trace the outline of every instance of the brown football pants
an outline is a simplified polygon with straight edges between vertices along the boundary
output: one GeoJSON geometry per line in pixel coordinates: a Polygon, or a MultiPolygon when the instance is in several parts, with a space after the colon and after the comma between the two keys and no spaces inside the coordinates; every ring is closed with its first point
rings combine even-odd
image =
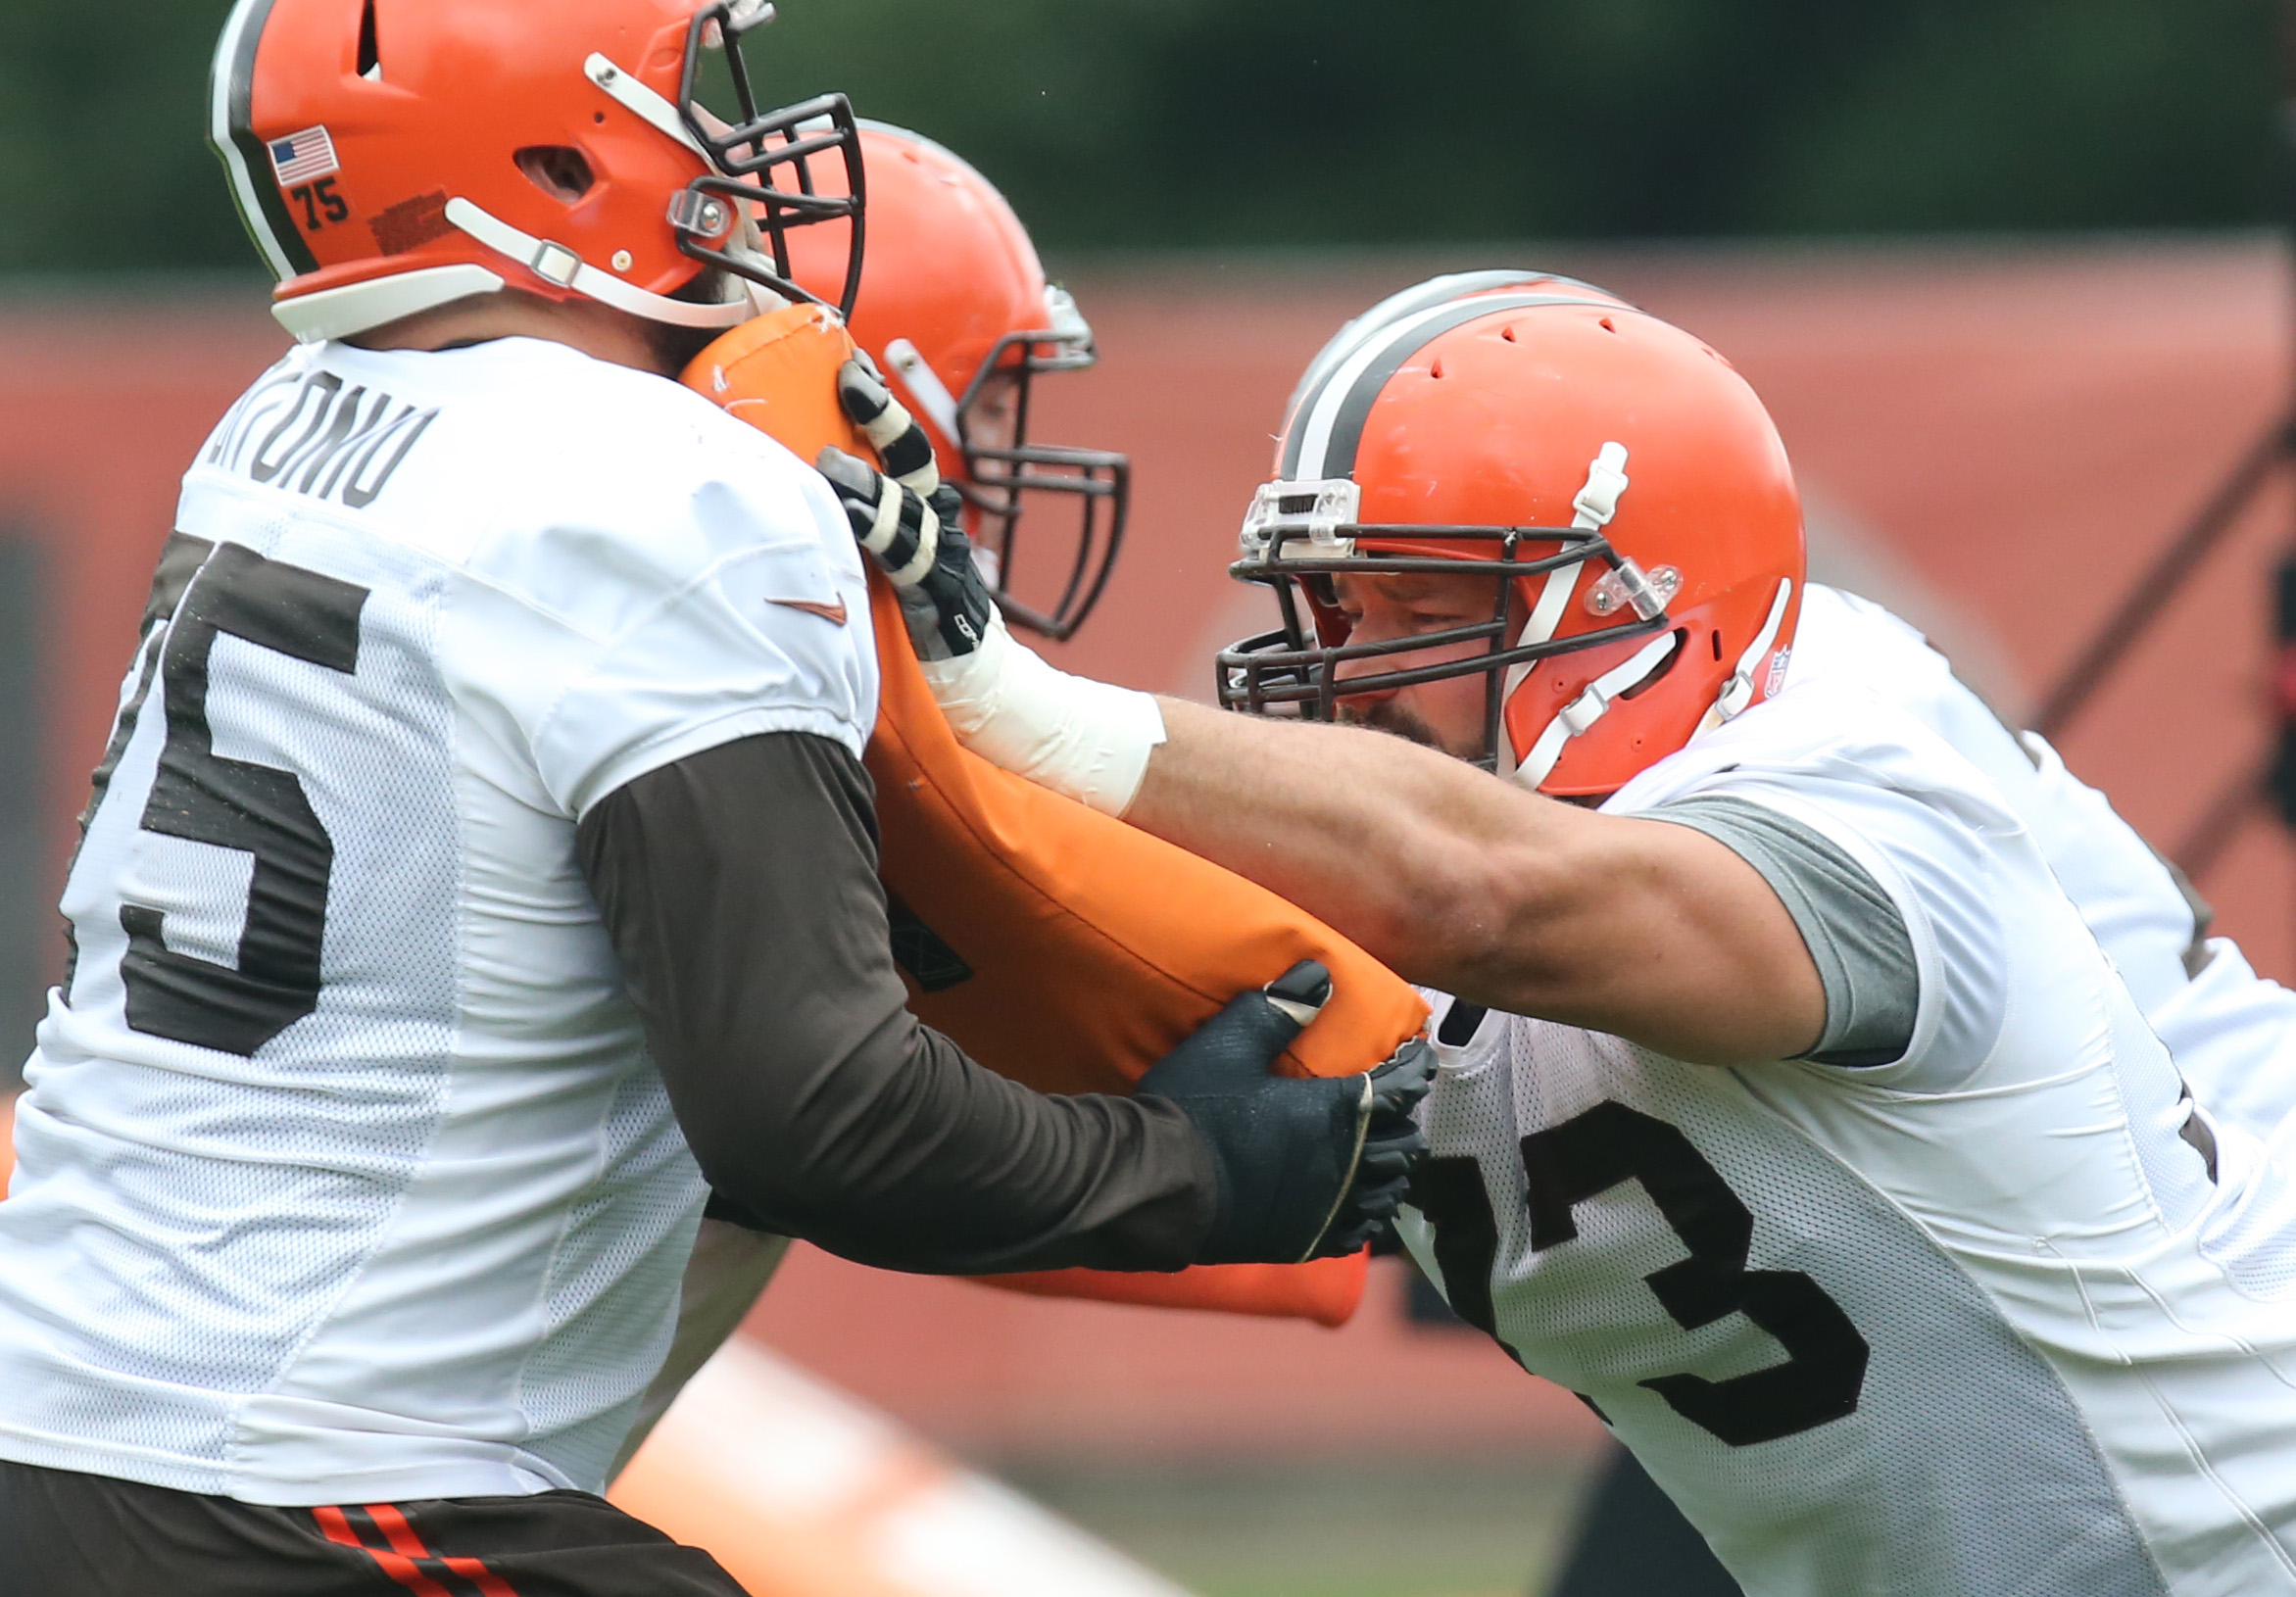
{"type": "Polygon", "coordinates": [[[18,1597],[748,1597],[708,1553],[680,1545],[597,1497],[562,1490],[533,1496],[294,1508],[251,1505],[106,1477],[0,1462],[0,1591],[18,1597]]]}

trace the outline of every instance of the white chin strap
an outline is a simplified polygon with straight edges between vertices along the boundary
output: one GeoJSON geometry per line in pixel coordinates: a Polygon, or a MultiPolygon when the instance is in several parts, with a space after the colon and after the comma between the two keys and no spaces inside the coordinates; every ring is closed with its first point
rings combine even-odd
{"type": "Polygon", "coordinates": [[[275,302],[272,316],[300,343],[314,343],[362,332],[457,300],[502,290],[507,285],[500,274],[479,266],[464,264],[430,267],[275,302]]]}
{"type": "MultiPolygon", "coordinates": [[[[1605,442],[1589,465],[1586,482],[1573,500],[1573,529],[1596,532],[1609,524],[1630,482],[1624,470],[1629,452],[1621,443],[1605,442]]],[[[1550,642],[1561,622],[1585,562],[1574,561],[1549,571],[1539,595],[1514,646],[1550,642]]],[[[1501,703],[1506,703],[1539,662],[1533,661],[1510,666],[1502,679],[1501,703]]],[[[1534,779],[1522,776],[1530,761],[1512,773],[1534,789],[1549,771],[1562,747],[1558,739],[1555,754],[1534,779]]],[[[1512,746],[1501,723],[1497,753],[1503,776],[1512,746]]],[[[1552,723],[1539,742],[1541,747],[1553,730],[1552,723]]],[[[1531,760],[1539,755],[1535,747],[1531,760]]]]}
{"type": "MultiPolygon", "coordinates": [[[[694,328],[730,328],[780,303],[760,304],[755,295],[718,305],[690,303],[647,292],[587,265],[572,249],[528,234],[497,218],[467,199],[449,199],[444,216],[452,225],[551,281],[640,318],[694,328]]],[[[462,299],[509,287],[503,275],[476,265],[454,265],[420,269],[276,302],[272,315],[300,342],[311,343],[360,332],[462,299]]]]}
{"type": "MultiPolygon", "coordinates": [[[[1624,468],[1629,455],[1624,445],[1607,441],[1589,465],[1587,480],[1573,501],[1573,529],[1597,532],[1608,525],[1616,513],[1619,501],[1630,484],[1624,468]]],[[[1551,570],[1519,641],[1523,643],[1544,643],[1554,638],[1585,561],[1576,561],[1551,570]]]]}
{"type": "Polygon", "coordinates": [[[1518,783],[1536,791],[1553,771],[1569,741],[1587,732],[1602,718],[1613,701],[1642,682],[1665,662],[1679,643],[1673,631],[1661,632],[1626,661],[1595,679],[1578,698],[1554,714],[1513,776],[1518,783]]]}
{"type": "Polygon", "coordinates": [[[914,344],[905,338],[897,338],[888,343],[884,352],[884,365],[899,377],[916,404],[937,426],[952,445],[960,443],[957,403],[914,344]]]}
{"type": "Polygon", "coordinates": [[[575,251],[555,242],[539,239],[504,221],[463,197],[448,200],[444,215],[448,222],[484,245],[520,263],[546,281],[580,293],[611,308],[645,319],[697,328],[731,327],[751,318],[757,311],[748,299],[716,305],[696,304],[653,294],[589,266],[575,251]]]}
{"type": "Polygon", "coordinates": [[[1698,731],[1702,733],[1733,719],[1749,706],[1754,699],[1753,675],[1774,646],[1791,596],[1793,585],[1790,579],[1781,579],[1765,621],[1751,645],[1742,653],[1714,704],[1701,720],[1698,731]]]}

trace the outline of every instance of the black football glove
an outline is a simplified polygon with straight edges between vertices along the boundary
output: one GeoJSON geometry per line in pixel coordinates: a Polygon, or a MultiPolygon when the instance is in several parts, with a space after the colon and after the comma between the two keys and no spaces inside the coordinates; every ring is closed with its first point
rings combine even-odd
{"type": "Polygon", "coordinates": [[[1394,1216],[1427,1144],[1410,1115],[1434,1080],[1434,1054],[1424,1041],[1413,1040],[1369,1076],[1301,1080],[1271,1076],[1269,1067],[1328,1000],[1333,983],[1323,965],[1303,961],[1266,989],[1242,994],[1142,1077],[1136,1093],[1164,1097],[1179,1106],[1210,1146],[1220,1180],[1217,1217],[1196,1262],[1290,1262],[1357,1252],[1394,1216]]]}
{"type": "Polygon", "coordinates": [[[977,651],[997,610],[961,524],[961,502],[954,488],[941,479],[928,436],[867,363],[847,362],[839,373],[839,397],[846,413],[863,430],[885,465],[883,471],[838,449],[825,449],[815,462],[843,504],[856,538],[896,586],[915,653],[923,660],[944,660],[977,651]]]}

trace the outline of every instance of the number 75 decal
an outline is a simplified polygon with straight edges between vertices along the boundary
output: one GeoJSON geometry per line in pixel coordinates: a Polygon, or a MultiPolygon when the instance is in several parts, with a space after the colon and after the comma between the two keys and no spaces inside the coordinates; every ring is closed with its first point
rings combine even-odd
{"type": "Polygon", "coordinates": [[[290,198],[300,202],[303,208],[307,231],[318,232],[327,225],[344,221],[350,214],[348,203],[335,189],[336,178],[331,176],[292,188],[288,192],[290,198]]]}

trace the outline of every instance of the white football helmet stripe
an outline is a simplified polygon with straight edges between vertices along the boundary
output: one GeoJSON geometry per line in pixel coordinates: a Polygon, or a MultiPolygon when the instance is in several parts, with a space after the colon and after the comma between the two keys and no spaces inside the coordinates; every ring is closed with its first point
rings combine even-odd
{"type": "Polygon", "coordinates": [[[210,80],[209,138],[223,165],[236,208],[266,263],[277,280],[286,280],[302,269],[278,234],[272,210],[267,207],[266,190],[257,187],[265,175],[251,171],[239,136],[253,131],[238,124],[235,105],[246,86],[241,79],[252,71],[253,55],[273,0],[237,0],[225,23],[214,58],[210,80]]]}

